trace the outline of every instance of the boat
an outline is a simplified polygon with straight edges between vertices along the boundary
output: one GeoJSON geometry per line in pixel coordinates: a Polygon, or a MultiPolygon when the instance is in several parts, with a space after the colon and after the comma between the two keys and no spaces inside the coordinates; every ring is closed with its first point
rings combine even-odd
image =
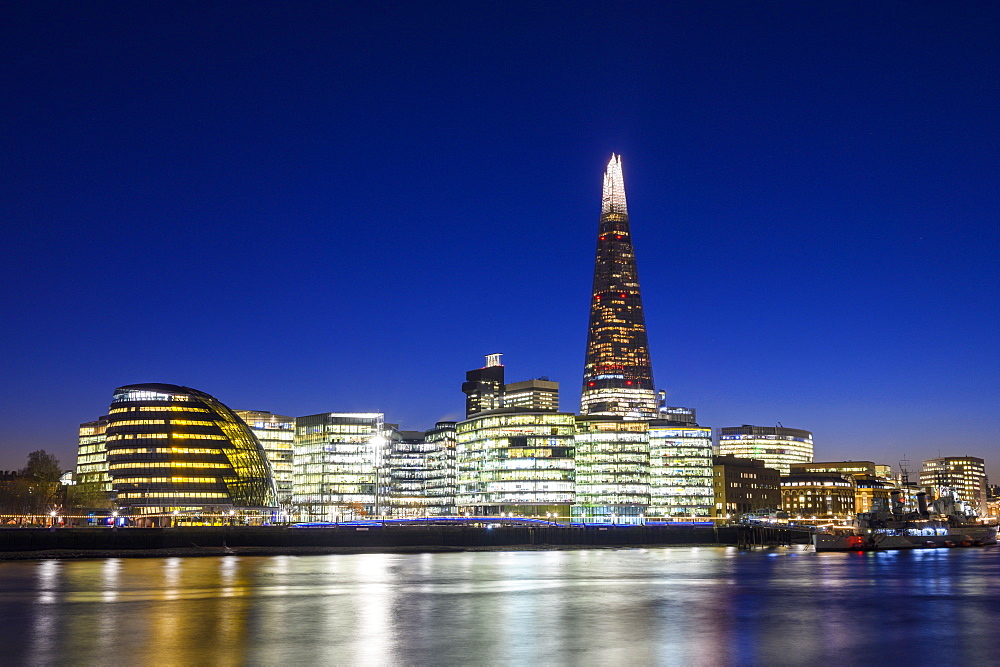
{"type": "Polygon", "coordinates": [[[813,535],[813,544],[816,551],[863,551],[984,546],[997,544],[998,525],[981,521],[951,495],[944,493],[928,508],[925,491],[916,493],[918,508],[916,512],[904,512],[901,492],[896,490],[891,493],[891,507],[887,507],[885,501],[875,501],[871,512],[858,514],[854,525],[834,528],[813,535]]]}

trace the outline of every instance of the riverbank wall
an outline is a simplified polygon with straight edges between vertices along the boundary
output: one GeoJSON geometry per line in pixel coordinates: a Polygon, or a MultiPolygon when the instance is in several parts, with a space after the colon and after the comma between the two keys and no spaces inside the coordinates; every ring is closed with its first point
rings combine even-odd
{"type": "MultiPolygon", "coordinates": [[[[187,527],[165,528],[34,528],[0,529],[0,552],[118,552],[164,550],[237,550],[241,548],[267,549],[272,551],[310,549],[418,550],[422,548],[456,550],[523,547],[542,548],[566,548],[656,546],[698,544],[738,545],[746,543],[745,529],[738,526],[601,526],[575,527],[536,526],[350,526],[297,528],[293,527],[187,527]]],[[[772,529],[774,543],[792,542],[794,531],[772,529]]]]}

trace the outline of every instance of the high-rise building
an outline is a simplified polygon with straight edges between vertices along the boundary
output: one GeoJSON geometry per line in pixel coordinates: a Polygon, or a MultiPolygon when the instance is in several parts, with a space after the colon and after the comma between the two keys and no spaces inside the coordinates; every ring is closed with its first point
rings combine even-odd
{"type": "Polygon", "coordinates": [[[604,175],[601,213],[599,224],[580,414],[618,416],[627,419],[656,419],[657,409],[644,315],[629,221],[620,156],[613,155],[604,175]]]}
{"type": "Polygon", "coordinates": [[[252,515],[272,512],[277,509],[276,489],[266,454],[251,430],[234,412],[210,395],[190,388],[167,384],[138,384],[120,387],[115,390],[108,416],[105,440],[109,472],[118,507],[135,516],[195,512],[204,519],[206,513],[230,511],[252,515]]]}
{"type": "Polygon", "coordinates": [[[523,411],[516,408],[502,408],[476,415],[456,425],[457,495],[456,503],[458,511],[478,515],[497,515],[507,513],[523,516],[537,516],[556,515],[565,519],[574,500],[574,414],[544,411],[523,411]]]}
{"type": "Polygon", "coordinates": [[[725,427],[718,429],[716,444],[717,454],[733,456],[763,461],[767,467],[778,469],[783,476],[789,474],[791,463],[810,463],[813,459],[813,445],[812,432],[779,426],[770,427],[743,425],[736,427],[725,427]]]}
{"type": "Polygon", "coordinates": [[[576,419],[576,503],[572,509],[574,519],[587,523],[623,523],[640,524],[644,522],[650,503],[650,446],[647,422],[626,419],[620,416],[581,416],[576,419]]]}
{"type": "Polygon", "coordinates": [[[454,515],[456,510],[456,423],[449,421],[436,422],[434,427],[425,433],[424,440],[430,447],[427,456],[428,474],[425,487],[428,513],[434,515],[454,515]]]}
{"type": "Polygon", "coordinates": [[[427,442],[425,431],[397,431],[396,437],[390,438],[387,455],[387,465],[389,480],[389,514],[394,517],[422,516],[427,515],[431,500],[426,491],[428,479],[434,474],[429,456],[436,448],[436,444],[427,442]]]}
{"type": "Polygon", "coordinates": [[[946,457],[924,460],[920,474],[920,485],[924,487],[934,487],[936,496],[940,497],[944,492],[940,489],[949,489],[957,495],[957,499],[965,503],[979,516],[987,515],[985,462],[981,458],[969,456],[958,457],[946,457]]]}
{"type": "Polygon", "coordinates": [[[494,410],[502,407],[504,388],[504,367],[500,361],[501,353],[487,354],[485,367],[468,371],[466,375],[466,380],[462,386],[462,390],[466,395],[466,418],[485,411],[494,410]]]}
{"type": "Polygon", "coordinates": [[[650,463],[650,505],[647,518],[680,519],[709,518],[714,504],[712,430],[708,427],[701,427],[692,422],[665,420],[650,421],[648,426],[650,463]]]}
{"type": "Polygon", "coordinates": [[[234,410],[237,415],[246,422],[262,445],[266,453],[271,466],[277,489],[279,506],[286,507],[291,503],[293,480],[293,456],[295,425],[292,417],[276,415],[266,411],[234,410]]]}
{"type": "Polygon", "coordinates": [[[559,410],[559,384],[545,377],[512,383],[504,385],[503,407],[511,407],[529,411],[550,411],[555,412],[559,410]]]}
{"type": "Polygon", "coordinates": [[[102,416],[97,420],[80,424],[78,435],[78,449],[76,471],[76,482],[70,496],[74,504],[80,507],[93,509],[110,507],[112,496],[111,480],[108,467],[106,445],[106,432],[108,424],[108,416],[102,416]]]}
{"type": "Polygon", "coordinates": [[[330,521],[367,516],[381,515],[389,505],[389,473],[386,460],[393,429],[384,423],[383,413],[323,413],[296,418],[296,434],[293,460],[294,476],[293,502],[305,519],[330,521]]]}

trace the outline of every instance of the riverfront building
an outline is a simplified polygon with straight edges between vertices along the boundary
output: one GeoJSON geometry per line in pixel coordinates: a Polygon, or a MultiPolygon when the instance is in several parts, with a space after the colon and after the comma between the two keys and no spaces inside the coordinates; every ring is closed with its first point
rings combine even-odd
{"type": "Polygon", "coordinates": [[[576,417],[576,504],[573,508],[573,519],[585,522],[643,523],[650,504],[650,450],[648,426],[646,422],[629,420],[619,416],[582,416],[576,417]]]}
{"type": "Polygon", "coordinates": [[[554,515],[566,518],[574,499],[574,414],[546,411],[527,412],[515,408],[503,408],[478,414],[456,425],[457,510],[463,514],[496,516],[504,512],[522,516],[539,516],[554,515]]]}
{"type": "Polygon", "coordinates": [[[428,515],[454,515],[456,511],[456,494],[457,474],[456,451],[456,423],[449,421],[436,422],[435,427],[425,432],[424,441],[430,446],[427,453],[427,462],[428,474],[425,486],[428,515]]]}
{"type": "Polygon", "coordinates": [[[675,519],[702,519],[711,516],[714,502],[712,432],[710,428],[691,423],[657,420],[648,423],[649,455],[650,505],[646,515],[650,518],[675,519]]]}
{"type": "Polygon", "coordinates": [[[714,508],[711,516],[722,518],[738,518],[745,514],[761,510],[777,510],[781,504],[780,475],[777,469],[765,467],[764,461],[736,457],[732,455],[713,456],[713,476],[714,508]]]}
{"type": "Polygon", "coordinates": [[[117,506],[126,513],[134,515],[161,515],[173,513],[206,513],[230,511],[272,512],[277,509],[276,489],[266,454],[251,430],[235,413],[214,397],[194,389],[167,384],[138,384],[119,387],[115,391],[107,419],[105,438],[108,469],[117,506]]]}
{"type": "Polygon", "coordinates": [[[658,416],[642,301],[630,228],[620,156],[613,155],[604,175],[601,214],[599,220],[596,255],[581,402],[581,416],[616,416],[628,419],[654,419],[658,416]]]}
{"type": "Polygon", "coordinates": [[[725,427],[718,429],[715,452],[719,455],[730,455],[763,461],[767,467],[778,469],[783,476],[789,474],[791,463],[807,463],[813,461],[813,437],[809,431],[778,426],[770,427],[746,425],[735,427],[725,427]]]}
{"type": "Polygon", "coordinates": [[[856,485],[853,477],[830,473],[801,473],[781,476],[781,508],[794,519],[841,520],[850,520],[856,512],[856,485]]]}
{"type": "Polygon", "coordinates": [[[430,454],[435,448],[435,444],[426,442],[426,434],[421,431],[399,431],[390,434],[387,458],[387,472],[389,480],[389,506],[386,513],[393,517],[427,516],[431,500],[427,493],[427,484],[433,473],[430,463],[430,454]]]}
{"type": "Polygon", "coordinates": [[[852,478],[855,483],[855,513],[871,512],[874,504],[881,501],[884,506],[888,506],[890,492],[894,485],[889,480],[889,466],[875,464],[871,461],[843,461],[839,462],[826,462],[794,463],[790,465],[790,474],[837,474],[852,478]]]}
{"type": "Polygon", "coordinates": [[[106,444],[106,432],[108,424],[108,416],[102,416],[97,420],[80,424],[78,432],[78,445],[76,471],[76,483],[70,495],[75,505],[91,509],[104,508],[110,506],[112,495],[111,479],[108,468],[106,444]]]}
{"type": "Polygon", "coordinates": [[[286,508],[290,507],[293,490],[293,455],[295,428],[294,418],[288,416],[276,415],[266,411],[233,410],[251,429],[264,449],[271,467],[277,490],[279,506],[286,508]]]}
{"type": "Polygon", "coordinates": [[[294,478],[293,502],[303,519],[331,521],[382,514],[388,505],[389,479],[386,460],[393,429],[384,423],[383,413],[321,413],[297,418],[293,460],[294,478]]]}
{"type": "Polygon", "coordinates": [[[960,456],[956,457],[946,457],[924,460],[919,478],[921,487],[933,487],[937,497],[943,496],[942,489],[949,489],[955,493],[960,501],[965,502],[978,516],[986,516],[988,512],[987,501],[985,463],[981,458],[969,456],[960,456]]]}

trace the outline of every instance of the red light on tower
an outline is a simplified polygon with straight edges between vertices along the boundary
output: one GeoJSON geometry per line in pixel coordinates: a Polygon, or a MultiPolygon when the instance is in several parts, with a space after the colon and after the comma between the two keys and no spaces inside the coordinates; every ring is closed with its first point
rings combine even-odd
{"type": "Polygon", "coordinates": [[[634,383],[630,380],[627,380],[626,383],[626,385],[631,385],[634,383]]]}
{"type": "Polygon", "coordinates": [[[595,382],[592,381],[587,384],[591,387],[595,386],[595,382]]]}

